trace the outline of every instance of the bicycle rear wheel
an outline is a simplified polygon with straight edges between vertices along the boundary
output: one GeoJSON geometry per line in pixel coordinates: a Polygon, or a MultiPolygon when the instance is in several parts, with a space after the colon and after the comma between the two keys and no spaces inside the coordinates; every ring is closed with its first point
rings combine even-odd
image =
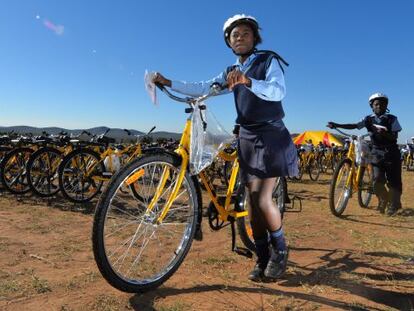
{"type": "MultiPolygon", "coordinates": [[[[255,252],[255,247],[253,237],[253,233],[252,228],[250,223],[250,219],[249,215],[245,217],[241,217],[236,219],[238,232],[241,240],[246,247],[251,250],[255,252]]],[[[278,208],[283,220],[285,210],[286,198],[286,194],[285,192],[287,188],[286,183],[286,179],[283,177],[277,177],[275,185],[273,192],[273,200],[278,208]]],[[[248,210],[248,205],[247,194],[243,188],[243,193],[239,195],[239,199],[234,203],[237,204],[235,208],[237,211],[241,211],[248,210]]]]}
{"type": "Polygon", "coordinates": [[[98,202],[94,219],[92,240],[95,260],[102,275],[111,285],[120,290],[126,292],[142,293],[154,289],[162,284],[178,269],[188,252],[194,237],[198,214],[198,202],[197,193],[192,178],[186,173],[177,195],[164,219],[159,224],[157,221],[177,181],[180,170],[180,159],[168,154],[147,155],[135,160],[120,170],[111,180],[98,202]],[[151,210],[147,209],[163,179],[165,184],[158,201],[151,210]],[[135,196],[130,187],[131,183],[135,183],[135,188],[139,188],[143,196],[142,200],[135,196]],[[168,172],[170,182],[166,184],[164,176],[168,172]]]}
{"type": "Polygon", "coordinates": [[[344,211],[345,210],[352,193],[352,185],[348,185],[346,184],[349,174],[351,174],[351,168],[352,162],[348,159],[344,159],[337,166],[333,175],[330,187],[329,200],[330,209],[333,214],[338,217],[341,216],[344,211]]]}
{"type": "Polygon", "coordinates": [[[358,183],[358,202],[360,206],[360,207],[367,208],[369,204],[373,194],[373,175],[372,168],[368,167],[361,167],[360,170],[360,175],[358,183]]]}

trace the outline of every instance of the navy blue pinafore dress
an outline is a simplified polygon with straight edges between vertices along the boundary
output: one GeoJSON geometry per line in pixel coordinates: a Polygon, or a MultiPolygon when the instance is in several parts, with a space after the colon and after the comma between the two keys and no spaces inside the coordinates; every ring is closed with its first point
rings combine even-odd
{"type": "MultiPolygon", "coordinates": [[[[258,97],[243,85],[238,85],[233,88],[237,113],[237,118],[236,123],[240,124],[240,129],[238,141],[238,156],[240,164],[240,175],[243,183],[247,183],[257,178],[262,179],[267,178],[298,175],[297,152],[290,135],[282,120],[284,116],[284,112],[280,101],[267,101],[258,97]]],[[[272,54],[264,53],[258,55],[251,66],[245,74],[249,77],[259,80],[265,80],[268,58],[273,56],[272,54]]]]}

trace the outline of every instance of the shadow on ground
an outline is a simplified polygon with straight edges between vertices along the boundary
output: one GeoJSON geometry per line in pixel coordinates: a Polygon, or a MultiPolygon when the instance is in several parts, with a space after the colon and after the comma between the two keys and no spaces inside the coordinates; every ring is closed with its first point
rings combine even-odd
{"type": "MultiPolygon", "coordinates": [[[[154,304],[157,299],[184,294],[212,292],[213,295],[229,294],[224,297],[226,304],[233,304],[236,309],[238,304],[225,297],[238,297],[238,303],[243,302],[247,308],[260,310],[265,308],[247,296],[251,294],[263,294],[312,302],[326,307],[356,310],[367,310],[363,306],[352,306],[348,303],[310,293],[296,292],[282,289],[306,286],[310,287],[324,285],[371,301],[381,305],[386,308],[393,308],[399,310],[414,310],[414,294],[410,294],[414,289],[411,285],[406,287],[407,293],[402,293],[380,287],[377,282],[390,280],[399,281],[408,281],[414,279],[414,273],[408,272],[408,260],[404,269],[403,265],[395,266],[379,265],[375,259],[392,258],[398,258],[402,259],[400,255],[386,252],[370,252],[354,254],[352,251],[340,249],[309,248],[291,247],[294,252],[322,252],[316,262],[306,265],[299,265],[294,262],[289,262],[292,271],[287,274],[284,279],[278,282],[279,289],[269,287],[266,283],[246,287],[236,286],[225,286],[221,284],[202,284],[185,288],[178,288],[162,287],[149,293],[133,295],[130,299],[131,306],[136,310],[156,310],[154,304]],[[357,272],[362,268],[373,272],[369,273],[357,272]],[[352,279],[344,277],[344,275],[353,275],[352,279]]],[[[371,306],[368,310],[383,310],[371,306]]]]}

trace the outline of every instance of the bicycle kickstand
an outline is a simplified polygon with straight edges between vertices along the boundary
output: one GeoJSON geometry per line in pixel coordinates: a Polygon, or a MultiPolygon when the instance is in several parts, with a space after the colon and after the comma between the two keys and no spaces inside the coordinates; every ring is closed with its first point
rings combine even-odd
{"type": "Polygon", "coordinates": [[[231,219],[230,222],[231,226],[232,238],[232,251],[238,254],[239,255],[249,258],[251,258],[253,257],[253,253],[248,249],[247,248],[243,248],[236,246],[236,232],[235,228],[234,219],[231,219]]]}

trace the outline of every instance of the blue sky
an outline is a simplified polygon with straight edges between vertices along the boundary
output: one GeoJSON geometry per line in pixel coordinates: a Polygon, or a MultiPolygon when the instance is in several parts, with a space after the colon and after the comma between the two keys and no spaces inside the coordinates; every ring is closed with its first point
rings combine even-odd
{"type": "MultiPolygon", "coordinates": [[[[144,69],[160,71],[169,78],[191,81],[210,79],[236,60],[223,41],[222,26],[227,18],[237,13],[245,13],[257,17],[262,29],[263,44],[258,48],[275,50],[291,64],[286,73],[287,95],[283,102],[286,115],[285,122],[291,132],[325,129],[326,121],[355,122],[371,112],[366,98],[373,92],[382,91],[389,95],[391,113],[397,115],[403,128],[400,138],[400,142],[414,135],[412,95],[414,78],[414,1],[352,0],[274,1],[193,1],[149,1],[127,0],[118,1],[92,0],[41,1],[3,0],[0,4],[0,125],[60,126],[70,128],[86,128],[103,125],[112,127],[131,128],[144,131],[156,125],[158,130],[181,131],[186,116],[182,106],[160,94],[160,105],[154,107],[145,91],[143,81],[144,69]]],[[[211,109],[226,128],[230,129],[236,116],[232,94],[210,100],[211,109]]]]}

